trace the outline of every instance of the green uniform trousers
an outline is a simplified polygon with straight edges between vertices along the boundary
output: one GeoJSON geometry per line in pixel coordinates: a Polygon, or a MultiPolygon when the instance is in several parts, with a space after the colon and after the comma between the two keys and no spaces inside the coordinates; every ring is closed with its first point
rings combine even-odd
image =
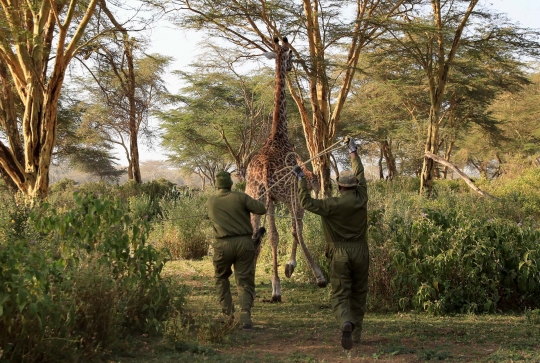
{"type": "Polygon", "coordinates": [[[239,298],[239,303],[241,310],[250,312],[255,295],[255,266],[254,261],[255,251],[251,235],[247,236],[243,236],[222,238],[216,240],[213,246],[214,249],[213,262],[215,272],[216,286],[220,304],[224,313],[228,315],[235,312],[230,289],[229,277],[232,273],[231,266],[234,266],[235,277],[239,298]]]}
{"type": "Polygon", "coordinates": [[[331,304],[337,321],[340,327],[348,321],[355,325],[355,331],[358,335],[361,332],[364,315],[366,311],[367,294],[368,290],[369,256],[369,250],[366,242],[348,242],[346,243],[337,243],[329,244],[328,253],[328,257],[330,268],[330,280],[332,288],[331,304]]]}

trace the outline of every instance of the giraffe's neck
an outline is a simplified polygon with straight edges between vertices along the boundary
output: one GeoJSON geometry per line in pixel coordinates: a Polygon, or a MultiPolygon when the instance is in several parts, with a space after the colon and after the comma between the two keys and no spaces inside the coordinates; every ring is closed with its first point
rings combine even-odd
{"type": "Polygon", "coordinates": [[[275,92],[274,95],[274,106],[272,128],[270,138],[275,140],[277,139],[288,140],[287,122],[285,88],[286,65],[282,58],[282,50],[277,54],[276,61],[275,92]]]}

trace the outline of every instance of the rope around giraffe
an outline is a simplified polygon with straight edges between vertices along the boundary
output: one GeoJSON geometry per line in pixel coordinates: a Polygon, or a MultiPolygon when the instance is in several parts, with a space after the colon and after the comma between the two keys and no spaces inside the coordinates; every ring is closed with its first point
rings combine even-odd
{"type": "MultiPolygon", "coordinates": [[[[305,165],[315,159],[325,154],[338,150],[347,145],[339,145],[344,140],[339,140],[316,155],[305,161],[300,164],[305,165]],[[336,147],[338,145],[340,146],[336,147]]],[[[277,171],[279,172],[286,169],[290,169],[289,173],[282,177],[262,194],[261,197],[266,195],[275,185],[279,183],[286,178],[290,178],[285,183],[285,185],[292,184],[290,185],[295,184],[294,177],[292,173],[292,169],[297,165],[293,165],[291,166],[287,166],[277,171]],[[291,184],[291,180],[293,179],[291,184]]],[[[181,217],[177,218],[165,219],[156,220],[151,222],[163,222],[167,221],[187,219],[192,218],[197,218],[207,216],[205,215],[192,215],[190,216],[181,217]]],[[[296,215],[292,216],[286,216],[275,214],[273,215],[279,218],[288,218],[297,220],[300,219],[296,215]]],[[[292,152],[287,154],[286,158],[291,154],[299,156],[296,152],[292,152]]],[[[262,226],[264,226],[266,221],[266,215],[265,213],[263,220],[262,226]]],[[[357,133],[350,136],[351,137],[357,136],[360,133],[357,133]]],[[[291,202],[294,204],[298,201],[292,200],[291,202]]]]}
{"type": "MultiPolygon", "coordinates": [[[[316,155],[307,160],[301,163],[304,165],[323,155],[338,150],[342,147],[344,147],[347,145],[341,145],[338,147],[334,147],[345,140],[339,140],[333,144],[316,155]]],[[[292,169],[297,165],[290,165],[292,166],[287,166],[277,171],[280,172],[286,169],[290,169],[289,173],[288,173],[271,186],[265,192],[261,194],[261,197],[266,195],[274,186],[278,184],[284,179],[288,177],[291,178],[292,176],[292,169]]],[[[292,152],[287,154],[286,158],[291,154],[299,156],[296,152],[292,152]]],[[[357,133],[352,135],[349,135],[349,137],[354,137],[361,133],[357,133]]]]}
{"type": "MultiPolygon", "coordinates": [[[[306,164],[323,155],[338,150],[342,147],[348,146],[344,142],[345,138],[336,142],[316,155],[305,161],[300,164],[305,166],[306,164]],[[342,145],[338,145],[342,143],[342,145]]],[[[293,165],[291,166],[287,166],[277,171],[280,172],[286,169],[290,169],[290,171],[282,177],[276,182],[261,194],[260,198],[265,197],[268,192],[275,186],[287,177],[289,179],[285,181],[284,185],[294,184],[295,180],[291,170],[297,165],[293,165]],[[292,178],[294,183],[290,183],[292,178]]],[[[266,213],[260,226],[264,227],[266,223],[266,213]]],[[[285,160],[291,154],[299,156],[296,152],[291,152],[286,155],[285,160]]],[[[295,215],[289,218],[295,219],[297,224],[299,218],[295,215]]],[[[352,135],[348,135],[347,137],[354,137],[360,134],[359,132],[352,135]]],[[[295,204],[298,202],[291,197],[291,203],[295,204]]]]}

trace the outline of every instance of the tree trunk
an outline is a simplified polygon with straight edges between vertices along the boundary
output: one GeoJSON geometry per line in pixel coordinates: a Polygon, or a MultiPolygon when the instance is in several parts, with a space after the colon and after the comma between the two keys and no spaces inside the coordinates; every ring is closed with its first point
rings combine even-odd
{"type": "MultiPolygon", "coordinates": [[[[450,162],[450,160],[454,145],[454,140],[451,140],[449,143],[448,147],[445,150],[445,155],[444,159],[449,162],[450,162]]],[[[448,175],[448,166],[445,166],[444,173],[444,179],[447,179],[448,175]]]]}
{"type": "Polygon", "coordinates": [[[3,47],[0,53],[2,88],[2,116],[9,148],[0,140],[0,165],[18,189],[30,199],[44,198],[48,195],[49,170],[57,133],[57,105],[67,66],[78,49],[81,38],[99,0],[91,0],[83,5],[76,1],[66,2],[52,2],[42,1],[41,5],[30,10],[26,2],[12,2],[9,8],[3,7],[3,36],[11,41],[11,46],[3,47]],[[13,118],[13,109],[15,94],[24,108],[24,113],[18,116],[22,127],[14,129],[17,118],[13,118]],[[82,12],[82,17],[76,29],[70,28],[77,6],[82,12]],[[57,44],[52,45],[53,37],[57,44]],[[48,69],[50,62],[53,67],[48,69]],[[12,82],[14,86],[7,86],[12,82]]]}
{"type": "Polygon", "coordinates": [[[429,121],[428,132],[425,149],[425,153],[421,176],[421,183],[420,190],[421,192],[425,191],[426,195],[430,196],[434,178],[434,160],[426,156],[428,153],[435,154],[438,152],[438,133],[439,129],[438,127],[440,111],[440,104],[436,104],[431,106],[429,121]]]}
{"type": "Polygon", "coordinates": [[[126,31],[124,35],[124,51],[126,56],[128,67],[128,87],[129,113],[130,144],[130,150],[132,174],[132,178],[138,183],[142,183],[142,179],[140,170],[140,166],[138,148],[138,133],[139,129],[136,117],[135,90],[136,85],[135,82],[135,76],[133,58],[133,43],[129,38],[126,31]]]}
{"type": "MultiPolygon", "coordinates": [[[[430,100],[430,108],[428,132],[425,148],[425,155],[429,153],[436,155],[438,151],[438,140],[439,124],[443,99],[451,65],[455,57],[463,31],[469,17],[478,1],[479,0],[471,0],[469,6],[455,31],[453,42],[446,57],[444,20],[442,16],[441,5],[441,0],[431,0],[434,18],[437,29],[437,38],[438,48],[436,56],[437,60],[437,70],[431,61],[425,69],[429,86],[430,100]]],[[[434,174],[434,162],[431,158],[424,156],[421,179],[420,193],[424,193],[429,196],[432,190],[434,174]]]]}
{"type": "MultiPolygon", "coordinates": [[[[117,30],[122,33],[123,39],[124,54],[126,58],[128,68],[127,73],[127,79],[123,79],[119,76],[121,82],[127,97],[129,105],[129,123],[130,145],[130,162],[129,166],[128,177],[131,181],[133,179],[138,183],[142,182],[140,167],[138,148],[138,135],[139,129],[136,112],[135,93],[136,84],[135,79],[135,74],[133,58],[133,44],[134,40],[130,38],[127,29],[120,24],[109,9],[107,8],[105,0],[101,0],[102,8],[117,30]]],[[[121,71],[125,76],[125,70],[121,71]]]]}
{"type": "Polygon", "coordinates": [[[382,149],[387,166],[388,175],[388,179],[391,180],[397,175],[396,163],[394,158],[392,152],[389,142],[385,139],[382,143],[382,149]]]}
{"type": "Polygon", "coordinates": [[[379,177],[382,181],[384,178],[384,172],[382,163],[384,155],[383,147],[381,143],[379,143],[380,147],[380,156],[378,161],[379,177]]]}

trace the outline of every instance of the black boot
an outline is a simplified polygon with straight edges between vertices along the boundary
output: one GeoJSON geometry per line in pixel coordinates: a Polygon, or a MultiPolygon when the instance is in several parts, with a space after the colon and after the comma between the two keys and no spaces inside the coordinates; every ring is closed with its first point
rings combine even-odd
{"type": "Polygon", "coordinates": [[[350,322],[345,322],[342,326],[342,332],[341,343],[342,347],[346,350],[348,350],[352,349],[353,345],[352,336],[352,332],[354,328],[353,324],[350,322]]]}

